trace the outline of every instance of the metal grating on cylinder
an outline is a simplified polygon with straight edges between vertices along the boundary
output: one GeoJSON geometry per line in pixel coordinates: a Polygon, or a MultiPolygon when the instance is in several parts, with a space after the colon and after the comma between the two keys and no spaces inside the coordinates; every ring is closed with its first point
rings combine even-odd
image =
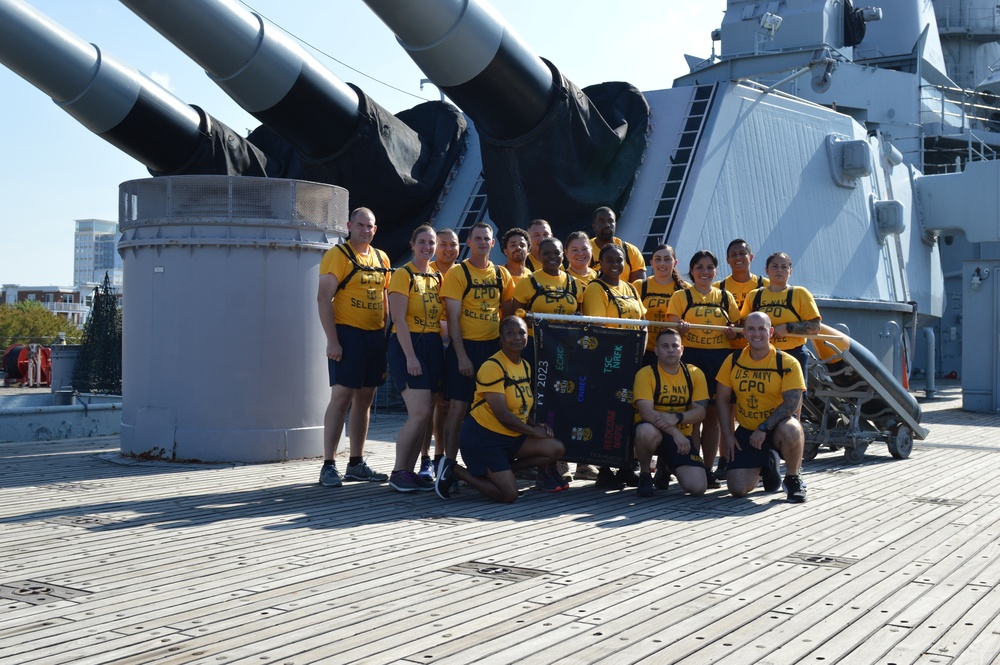
{"type": "Polygon", "coordinates": [[[199,224],[225,224],[237,221],[241,224],[288,224],[324,230],[346,235],[347,197],[330,197],[330,185],[292,180],[257,178],[237,178],[225,176],[174,176],[124,182],[119,189],[119,220],[121,229],[151,223],[157,224],[195,221],[199,224]]]}

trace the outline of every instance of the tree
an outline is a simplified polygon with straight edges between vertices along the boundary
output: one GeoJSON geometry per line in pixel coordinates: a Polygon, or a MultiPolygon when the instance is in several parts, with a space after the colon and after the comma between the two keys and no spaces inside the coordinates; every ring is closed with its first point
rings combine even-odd
{"type": "Polygon", "coordinates": [[[36,301],[26,301],[11,305],[0,305],[0,354],[12,344],[26,345],[32,343],[50,345],[58,339],[58,333],[65,332],[67,343],[79,343],[82,336],[81,329],[67,319],[52,312],[36,301]]]}
{"type": "Polygon", "coordinates": [[[97,392],[121,395],[122,385],[122,327],[121,310],[118,306],[116,296],[111,286],[109,277],[106,272],[102,286],[95,292],[91,312],[84,330],[82,347],[75,367],[72,381],[74,389],[80,392],[97,392]]]}

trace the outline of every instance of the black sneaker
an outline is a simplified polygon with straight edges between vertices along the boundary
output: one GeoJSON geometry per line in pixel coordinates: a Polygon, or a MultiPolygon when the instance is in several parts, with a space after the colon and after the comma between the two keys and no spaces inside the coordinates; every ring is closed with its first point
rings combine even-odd
{"type": "Polygon", "coordinates": [[[651,497],[655,495],[654,482],[650,473],[641,473],[638,478],[637,489],[636,496],[646,498],[651,497]]]}
{"type": "Polygon", "coordinates": [[[608,467],[601,466],[598,472],[594,486],[597,488],[610,489],[616,489],[620,490],[623,486],[616,476],[616,474],[608,467]]]}
{"type": "Polygon", "coordinates": [[[721,458],[720,457],[718,465],[716,469],[713,474],[715,480],[720,481],[720,482],[726,479],[727,468],[728,464],[728,460],[721,458]]]}
{"type": "Polygon", "coordinates": [[[658,490],[668,490],[670,479],[670,473],[668,469],[664,467],[658,467],[656,472],[653,477],[653,485],[658,490]]]}
{"type": "Polygon", "coordinates": [[[776,492],[781,486],[780,463],[780,456],[776,450],[771,449],[767,451],[767,464],[761,471],[761,475],[763,486],[765,492],[776,492]]]}
{"type": "Polygon", "coordinates": [[[715,478],[711,469],[709,468],[704,468],[705,474],[706,475],[707,489],[720,489],[721,485],[719,481],[715,478]]]}
{"type": "Polygon", "coordinates": [[[454,460],[443,456],[438,467],[434,488],[437,495],[443,499],[450,499],[451,493],[458,481],[454,473],[453,467],[458,463],[454,460]]]}
{"type": "Polygon", "coordinates": [[[617,479],[621,485],[629,487],[638,487],[639,483],[639,477],[634,464],[629,466],[620,468],[617,473],[617,479]]]}
{"type": "Polygon", "coordinates": [[[784,486],[786,490],[788,502],[795,503],[802,503],[806,501],[806,485],[802,480],[800,476],[785,476],[784,481],[784,486]]]}

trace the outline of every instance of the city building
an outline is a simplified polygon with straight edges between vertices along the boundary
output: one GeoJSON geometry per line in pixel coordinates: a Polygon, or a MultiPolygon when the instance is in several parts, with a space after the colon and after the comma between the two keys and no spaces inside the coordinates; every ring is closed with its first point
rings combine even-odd
{"type": "Polygon", "coordinates": [[[118,222],[94,219],[75,220],[76,226],[74,246],[74,261],[73,284],[78,285],[93,283],[102,283],[106,272],[109,276],[113,287],[119,291],[122,285],[122,260],[117,251],[118,229],[118,222]]]}

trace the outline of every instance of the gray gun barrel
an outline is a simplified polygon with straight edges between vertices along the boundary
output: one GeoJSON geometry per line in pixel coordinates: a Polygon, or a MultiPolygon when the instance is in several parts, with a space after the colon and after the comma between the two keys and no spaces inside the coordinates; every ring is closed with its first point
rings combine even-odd
{"type": "Polygon", "coordinates": [[[360,121],[358,96],[352,89],[321,65],[298,44],[255,14],[228,0],[120,0],[131,10],[201,66],[214,81],[242,107],[291,144],[307,159],[318,160],[326,159],[344,147],[353,135],[360,121]]]}
{"type": "Polygon", "coordinates": [[[208,122],[199,111],[187,105],[137,70],[101,51],[97,46],[87,43],[21,0],[0,0],[0,62],[52,98],[54,102],[91,131],[139,161],[153,172],[172,173],[181,170],[190,160],[204,140],[204,122],[208,122]]]}
{"type": "Polygon", "coordinates": [[[400,44],[428,77],[472,118],[478,129],[497,139],[512,139],[525,135],[540,123],[558,94],[551,69],[520,38],[491,6],[464,0],[445,0],[437,2],[415,2],[411,0],[363,0],[395,34],[400,44]]]}

